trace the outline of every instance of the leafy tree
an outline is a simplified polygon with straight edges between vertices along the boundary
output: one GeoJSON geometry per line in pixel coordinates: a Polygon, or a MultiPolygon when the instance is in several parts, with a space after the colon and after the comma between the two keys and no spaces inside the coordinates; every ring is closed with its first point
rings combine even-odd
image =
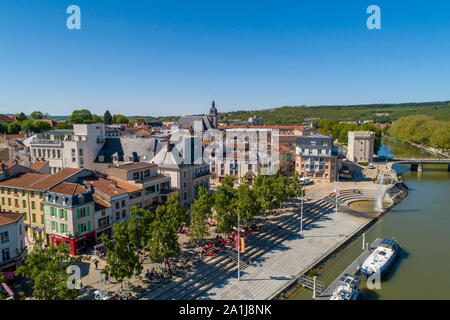
{"type": "Polygon", "coordinates": [[[38,111],[35,111],[31,113],[30,117],[34,120],[40,120],[44,118],[44,116],[42,112],[38,111]]]}
{"type": "Polygon", "coordinates": [[[281,175],[280,175],[275,178],[274,177],[273,186],[274,201],[275,203],[274,205],[277,209],[281,206],[284,201],[288,199],[287,184],[287,178],[281,175]]]}
{"type": "Polygon", "coordinates": [[[67,245],[63,243],[57,246],[43,247],[42,240],[38,240],[32,251],[28,253],[25,262],[17,269],[16,274],[32,280],[34,284],[33,296],[37,299],[53,300],[76,299],[79,294],[79,289],[75,288],[71,289],[67,286],[68,280],[71,274],[67,272],[67,267],[76,264],[81,261],[81,257],[75,257],[70,255],[70,249],[67,245]]]}
{"type": "Polygon", "coordinates": [[[21,122],[20,127],[21,125],[21,130],[25,132],[35,131],[35,128],[33,124],[30,120],[25,120],[21,122]]]}
{"type": "Polygon", "coordinates": [[[10,134],[16,134],[20,132],[21,130],[20,122],[19,121],[15,121],[13,122],[8,124],[7,128],[7,132],[10,134]]]}
{"type": "Polygon", "coordinates": [[[136,242],[139,238],[139,243],[141,247],[147,245],[149,239],[147,237],[149,233],[148,230],[152,228],[152,224],[154,220],[154,215],[152,212],[133,206],[130,209],[131,216],[128,224],[129,240],[131,242],[136,242]]]}
{"type": "Polygon", "coordinates": [[[121,283],[121,291],[123,291],[123,282],[126,278],[130,278],[134,275],[138,275],[142,272],[143,266],[137,254],[137,250],[135,242],[128,240],[130,239],[127,222],[123,221],[118,224],[114,225],[114,232],[111,240],[106,234],[102,234],[101,238],[102,242],[106,248],[106,266],[102,272],[113,277],[121,283]]]}
{"type": "Polygon", "coordinates": [[[300,181],[300,176],[297,171],[294,171],[294,173],[290,179],[288,180],[287,189],[287,193],[289,198],[296,198],[301,197],[303,187],[300,181]]]}
{"type": "Polygon", "coordinates": [[[192,243],[197,243],[202,240],[209,235],[208,226],[206,222],[208,218],[212,217],[212,212],[213,200],[210,196],[207,190],[200,187],[199,190],[199,198],[195,200],[191,206],[190,211],[190,239],[192,243]]]}
{"type": "Polygon", "coordinates": [[[113,118],[110,112],[107,110],[104,114],[103,121],[105,125],[109,125],[113,123],[113,118]]]}
{"type": "Polygon", "coordinates": [[[47,122],[45,121],[37,120],[33,122],[34,131],[37,132],[44,132],[52,129],[51,125],[47,122]]]}
{"type": "Polygon", "coordinates": [[[0,122],[0,133],[4,133],[7,132],[8,128],[8,123],[4,122],[0,122]]]}
{"type": "MultiPolygon", "coordinates": [[[[1,283],[5,282],[5,280],[3,275],[0,271],[0,286],[1,284],[1,283]]],[[[0,294],[0,300],[3,300],[3,296],[4,295],[0,294]]]]}
{"type": "Polygon", "coordinates": [[[58,129],[70,129],[71,127],[71,125],[66,122],[61,122],[57,124],[56,127],[58,129]]]}
{"type": "Polygon", "coordinates": [[[236,191],[234,188],[234,178],[228,175],[224,177],[224,178],[220,186],[218,186],[216,191],[213,196],[214,204],[213,206],[216,213],[217,225],[217,232],[226,232],[230,230],[236,223],[237,215],[235,206],[236,198],[236,191]]]}
{"type": "Polygon", "coordinates": [[[254,190],[250,188],[250,185],[247,179],[243,179],[237,190],[237,194],[236,209],[240,216],[240,221],[245,224],[252,220],[255,215],[260,211],[260,207],[258,204],[254,190]]]}
{"type": "Polygon", "coordinates": [[[127,124],[128,122],[128,118],[126,116],[119,114],[117,115],[115,115],[115,123],[118,124],[127,124]]]}
{"type": "Polygon", "coordinates": [[[22,112],[18,114],[16,114],[16,119],[19,121],[23,121],[28,119],[26,115],[22,112]]]}
{"type": "Polygon", "coordinates": [[[259,171],[254,183],[253,190],[255,194],[256,200],[261,210],[266,211],[272,210],[276,208],[276,200],[274,192],[274,188],[273,184],[274,182],[272,177],[266,175],[262,175],[260,171],[259,171]]]}
{"type": "Polygon", "coordinates": [[[177,191],[176,193],[172,193],[167,200],[165,204],[166,210],[168,214],[172,221],[173,225],[176,229],[184,222],[186,222],[188,218],[187,213],[184,208],[180,205],[179,198],[179,194],[177,191]]]}
{"type": "Polygon", "coordinates": [[[86,109],[81,109],[83,110],[75,110],[69,118],[69,123],[72,124],[81,124],[86,123],[93,120],[93,117],[90,111],[86,109]]]}
{"type": "Polygon", "coordinates": [[[179,254],[181,250],[178,242],[177,229],[174,223],[174,219],[167,210],[166,206],[162,205],[157,207],[155,215],[155,219],[152,224],[152,228],[148,229],[149,235],[149,257],[154,261],[163,261],[166,268],[167,259],[168,259],[179,254]]]}

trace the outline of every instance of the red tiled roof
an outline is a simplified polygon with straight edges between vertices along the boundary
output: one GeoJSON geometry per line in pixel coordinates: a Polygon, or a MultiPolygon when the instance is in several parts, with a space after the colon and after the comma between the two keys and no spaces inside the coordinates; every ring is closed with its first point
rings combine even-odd
{"type": "Polygon", "coordinates": [[[86,179],[86,181],[94,186],[94,188],[100,191],[110,197],[112,197],[128,193],[128,191],[121,188],[117,186],[116,185],[113,181],[101,178],[97,178],[99,179],[89,179],[91,180],[86,179]]]}
{"type": "Polygon", "coordinates": [[[0,226],[1,226],[17,222],[23,215],[22,213],[8,212],[6,212],[0,211],[0,226]]]}
{"type": "Polygon", "coordinates": [[[41,191],[45,191],[50,188],[63,181],[69,177],[82,169],[65,168],[59,172],[52,175],[35,173],[26,173],[18,175],[6,180],[0,181],[0,186],[5,187],[16,188],[21,189],[41,191]]]}
{"type": "Polygon", "coordinates": [[[78,184],[72,183],[63,182],[50,189],[50,192],[58,193],[59,194],[72,195],[76,195],[83,194],[89,191],[84,188],[84,187],[78,184]]]}
{"type": "Polygon", "coordinates": [[[31,169],[36,171],[40,171],[48,162],[49,161],[39,161],[41,160],[37,161],[30,166],[31,169]]]}
{"type": "Polygon", "coordinates": [[[126,190],[127,192],[131,192],[140,191],[144,189],[142,188],[129,183],[123,181],[114,177],[110,176],[108,176],[108,180],[109,179],[116,182],[116,185],[120,188],[126,190]]]}

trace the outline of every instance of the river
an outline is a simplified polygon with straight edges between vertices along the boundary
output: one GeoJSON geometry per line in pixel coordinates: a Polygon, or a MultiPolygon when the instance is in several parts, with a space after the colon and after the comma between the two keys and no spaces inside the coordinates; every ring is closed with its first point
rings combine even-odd
{"type": "MultiPolygon", "coordinates": [[[[409,190],[408,196],[397,206],[385,215],[366,232],[366,239],[371,241],[378,237],[393,237],[398,240],[403,251],[393,267],[381,283],[381,289],[373,290],[368,290],[363,280],[361,284],[362,299],[450,299],[450,236],[450,174],[447,170],[447,166],[429,166],[425,165],[423,173],[411,172],[409,166],[398,165],[393,168],[404,178],[409,190]]],[[[362,241],[359,237],[329,261],[318,271],[318,279],[328,285],[361,253],[362,241]]],[[[379,153],[383,155],[391,155],[395,157],[433,157],[421,149],[399,142],[384,140],[379,153]]],[[[288,299],[311,299],[312,291],[305,289],[299,289],[291,294],[288,299]]]]}

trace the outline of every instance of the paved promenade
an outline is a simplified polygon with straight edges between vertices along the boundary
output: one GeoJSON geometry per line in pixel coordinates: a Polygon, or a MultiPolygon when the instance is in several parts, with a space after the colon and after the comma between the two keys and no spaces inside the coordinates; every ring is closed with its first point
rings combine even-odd
{"type": "Polygon", "coordinates": [[[369,223],[371,219],[352,216],[345,213],[337,213],[333,212],[325,215],[304,229],[304,237],[292,236],[263,255],[255,261],[241,273],[241,281],[237,282],[237,273],[232,277],[228,278],[201,295],[197,299],[208,299],[221,300],[225,299],[236,300],[263,299],[269,299],[292,281],[316,264],[325,256],[336,249],[355,233],[369,223]]]}

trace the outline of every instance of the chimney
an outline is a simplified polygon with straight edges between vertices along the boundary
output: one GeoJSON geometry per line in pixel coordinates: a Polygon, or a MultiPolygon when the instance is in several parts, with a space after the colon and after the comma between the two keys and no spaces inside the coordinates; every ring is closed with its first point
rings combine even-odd
{"type": "Polygon", "coordinates": [[[170,143],[171,142],[167,141],[167,152],[170,152],[170,143]]]}

